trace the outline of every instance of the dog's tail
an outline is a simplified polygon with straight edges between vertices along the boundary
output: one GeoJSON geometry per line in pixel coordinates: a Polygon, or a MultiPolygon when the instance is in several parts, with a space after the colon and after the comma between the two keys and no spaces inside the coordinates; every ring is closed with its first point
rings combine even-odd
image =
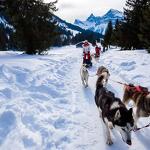
{"type": "Polygon", "coordinates": [[[104,75],[100,75],[102,76],[99,76],[96,83],[96,87],[98,88],[99,87],[103,87],[103,83],[102,80],[104,79],[104,75]]]}

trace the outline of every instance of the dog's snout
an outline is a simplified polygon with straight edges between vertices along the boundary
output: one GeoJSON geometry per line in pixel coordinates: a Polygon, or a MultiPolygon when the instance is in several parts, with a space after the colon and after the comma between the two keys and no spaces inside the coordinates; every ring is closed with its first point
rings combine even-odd
{"type": "Polygon", "coordinates": [[[131,140],[127,140],[126,142],[128,145],[132,145],[132,144],[131,140]]]}

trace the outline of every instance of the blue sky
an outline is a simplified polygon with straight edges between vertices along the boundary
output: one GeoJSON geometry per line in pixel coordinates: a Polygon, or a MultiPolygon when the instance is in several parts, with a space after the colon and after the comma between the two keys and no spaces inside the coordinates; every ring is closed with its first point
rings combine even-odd
{"type": "MultiPolygon", "coordinates": [[[[107,12],[110,8],[116,9],[120,11],[123,11],[123,7],[125,7],[125,4],[126,0],[58,0],[57,6],[58,10],[55,14],[69,22],[73,23],[75,19],[85,20],[92,12],[95,16],[101,16],[107,12]]],[[[47,1],[54,1],[52,0],[44,0],[47,1]]]]}

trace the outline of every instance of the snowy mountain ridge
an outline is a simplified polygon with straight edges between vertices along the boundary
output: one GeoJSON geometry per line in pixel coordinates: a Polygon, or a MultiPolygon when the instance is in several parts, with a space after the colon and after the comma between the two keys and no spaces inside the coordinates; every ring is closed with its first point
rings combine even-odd
{"type": "Polygon", "coordinates": [[[74,35],[78,33],[83,32],[84,29],[80,28],[80,27],[73,24],[66,22],[68,21],[63,20],[59,17],[55,15],[53,17],[54,21],[58,22],[56,24],[63,29],[71,32],[72,34],[73,32],[73,36],[74,35]]]}
{"type": "Polygon", "coordinates": [[[100,33],[104,35],[105,33],[105,31],[109,21],[112,21],[112,25],[114,26],[116,22],[117,18],[118,20],[122,20],[124,19],[123,14],[123,13],[119,11],[114,9],[110,9],[107,13],[102,16],[94,16],[93,12],[85,21],[80,21],[82,20],[77,19],[74,21],[74,25],[76,25],[84,29],[86,29],[96,32],[100,33]]]}

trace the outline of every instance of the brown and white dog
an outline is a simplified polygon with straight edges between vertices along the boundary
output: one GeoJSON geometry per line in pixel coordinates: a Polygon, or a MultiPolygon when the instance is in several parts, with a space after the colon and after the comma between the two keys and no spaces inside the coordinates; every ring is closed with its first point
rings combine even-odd
{"type": "Polygon", "coordinates": [[[103,80],[102,83],[103,81],[103,86],[106,86],[107,83],[109,78],[110,74],[107,68],[103,66],[100,66],[97,71],[96,75],[99,77],[100,76],[104,76],[103,80]]]}
{"type": "Polygon", "coordinates": [[[86,64],[83,64],[81,67],[80,72],[80,77],[81,75],[82,84],[85,86],[83,87],[88,87],[88,81],[89,75],[87,67],[86,69],[86,64]]]}
{"type": "Polygon", "coordinates": [[[147,88],[139,86],[135,86],[132,84],[128,84],[130,85],[125,85],[124,88],[123,103],[127,105],[130,100],[134,100],[133,101],[136,107],[136,113],[134,117],[135,121],[135,129],[137,126],[137,122],[140,117],[146,117],[150,116],[150,93],[147,88]]]}

